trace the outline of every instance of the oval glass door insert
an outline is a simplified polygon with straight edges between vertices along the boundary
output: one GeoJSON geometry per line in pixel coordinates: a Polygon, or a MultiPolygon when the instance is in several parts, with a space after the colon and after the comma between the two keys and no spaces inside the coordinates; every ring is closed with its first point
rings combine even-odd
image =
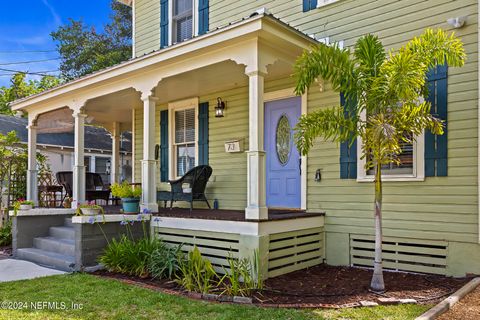
{"type": "Polygon", "coordinates": [[[280,118],[277,124],[276,133],[276,151],[278,159],[281,165],[285,166],[288,162],[291,151],[292,146],[291,135],[291,131],[292,129],[288,118],[284,113],[280,118]]]}

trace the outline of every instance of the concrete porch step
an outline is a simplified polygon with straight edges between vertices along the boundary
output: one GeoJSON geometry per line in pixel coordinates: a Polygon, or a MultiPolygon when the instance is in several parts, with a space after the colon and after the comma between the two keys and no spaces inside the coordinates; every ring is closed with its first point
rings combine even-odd
{"type": "Polygon", "coordinates": [[[49,251],[57,253],[74,257],[75,255],[75,249],[74,240],[68,239],[62,239],[50,237],[40,237],[38,238],[34,238],[33,242],[34,248],[40,249],[45,251],[49,251]]]}
{"type": "Polygon", "coordinates": [[[60,227],[51,227],[49,228],[49,232],[50,236],[55,238],[62,239],[68,239],[73,240],[75,239],[75,235],[74,228],[70,227],[62,226],[60,227]]]}
{"type": "Polygon", "coordinates": [[[64,224],[66,227],[70,227],[73,228],[74,226],[72,222],[72,218],[65,218],[64,224]]]}
{"type": "Polygon", "coordinates": [[[73,271],[75,266],[75,261],[74,257],[53,252],[43,250],[36,248],[21,248],[17,250],[17,254],[16,258],[18,259],[30,261],[38,264],[42,266],[69,272],[73,271]]]}

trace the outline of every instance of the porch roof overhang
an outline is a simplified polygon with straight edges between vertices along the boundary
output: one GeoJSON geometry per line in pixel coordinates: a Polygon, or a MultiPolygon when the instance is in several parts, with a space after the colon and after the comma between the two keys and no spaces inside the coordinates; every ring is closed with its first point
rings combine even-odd
{"type": "Polygon", "coordinates": [[[15,101],[11,106],[14,111],[20,110],[28,112],[30,119],[36,119],[40,114],[66,107],[77,111],[82,108],[92,99],[115,93],[135,90],[137,94],[136,103],[140,103],[140,97],[151,95],[152,91],[159,83],[163,79],[226,61],[233,61],[238,64],[245,66],[245,73],[254,72],[267,72],[266,68],[279,60],[293,62],[303,50],[318,42],[317,41],[268,14],[255,14],[248,18],[225,27],[194,38],[122,63],[69,82],[39,94],[15,101]]]}

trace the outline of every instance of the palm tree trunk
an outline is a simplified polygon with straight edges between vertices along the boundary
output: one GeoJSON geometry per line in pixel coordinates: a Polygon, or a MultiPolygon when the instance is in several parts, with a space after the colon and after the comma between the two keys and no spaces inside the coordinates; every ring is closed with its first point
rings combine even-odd
{"type": "Polygon", "coordinates": [[[382,258],[382,210],[382,191],[381,168],[381,163],[378,162],[376,165],[375,176],[375,204],[374,202],[375,210],[375,252],[374,267],[374,271],[371,283],[371,289],[376,292],[384,292],[385,290],[383,275],[382,258]]]}

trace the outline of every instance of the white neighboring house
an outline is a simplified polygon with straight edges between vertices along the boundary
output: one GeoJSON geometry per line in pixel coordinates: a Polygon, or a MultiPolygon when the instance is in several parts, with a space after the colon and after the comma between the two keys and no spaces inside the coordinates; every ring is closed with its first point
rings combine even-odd
{"type": "MultiPolygon", "coordinates": [[[[106,129],[92,126],[86,126],[85,131],[85,158],[86,172],[93,172],[101,174],[104,184],[110,183],[112,140],[111,135],[106,129]]],[[[47,162],[54,176],[58,171],[72,171],[74,162],[73,154],[74,150],[74,136],[73,131],[62,133],[42,133],[38,134],[38,151],[48,158],[47,162]]],[[[132,178],[131,132],[123,132],[120,138],[120,181],[126,180],[131,182],[132,178]]],[[[25,118],[16,116],[0,115],[0,133],[5,134],[13,130],[16,132],[22,143],[27,144],[28,138],[27,126],[28,120],[25,118]]]]}

